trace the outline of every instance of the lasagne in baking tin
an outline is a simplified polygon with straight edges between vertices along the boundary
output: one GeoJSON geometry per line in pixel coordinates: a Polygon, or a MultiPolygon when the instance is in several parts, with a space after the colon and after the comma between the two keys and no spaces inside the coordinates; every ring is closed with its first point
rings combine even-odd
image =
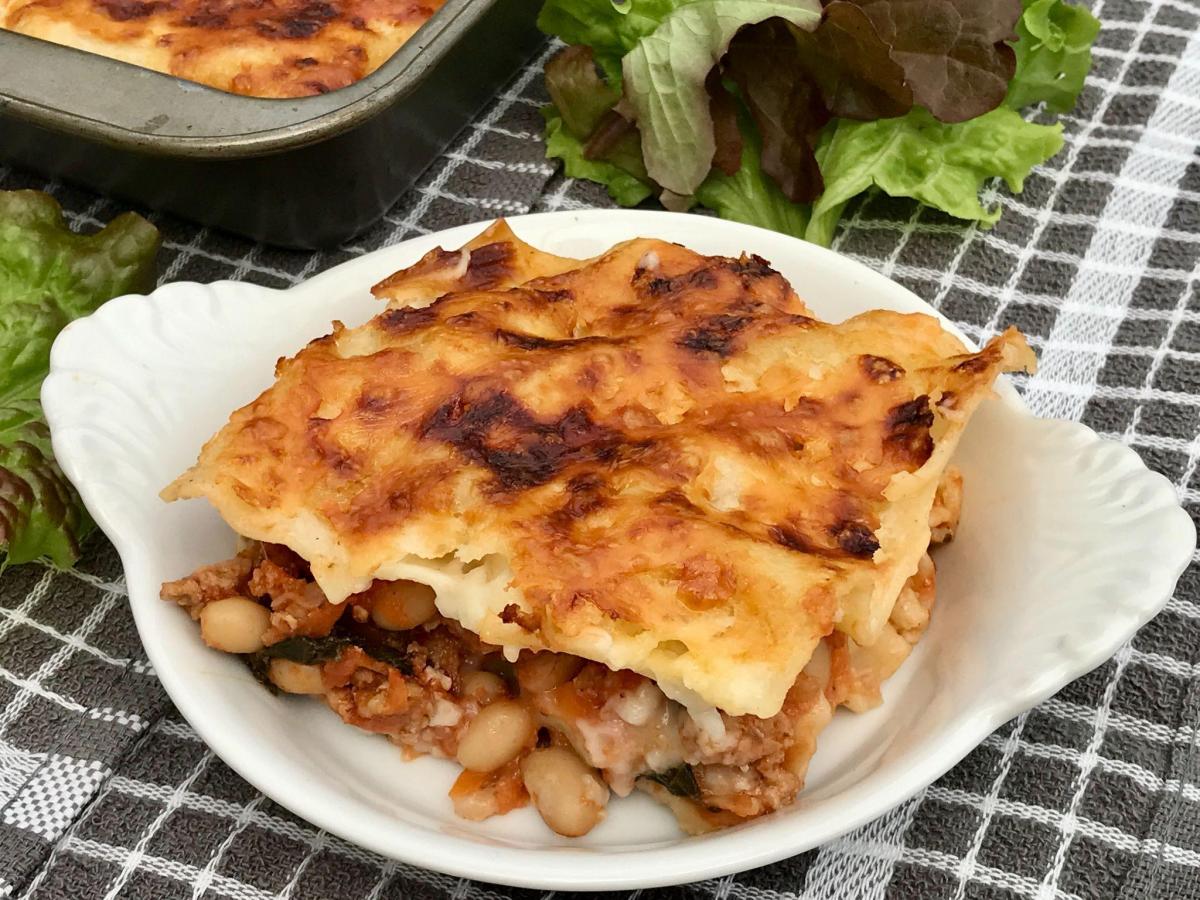
{"type": "Polygon", "coordinates": [[[237,94],[273,98],[300,97],[328,92],[362,79],[391,57],[445,0],[0,0],[0,28],[102,55],[237,94]]]}
{"type": "Polygon", "coordinates": [[[459,814],[477,820],[531,802],[556,832],[582,835],[601,818],[609,795],[644,789],[669,806],[687,831],[710,830],[781,808],[797,796],[819,732],[839,705],[860,712],[880,702],[880,684],[901,664],[928,624],[936,586],[933,547],[954,535],[963,485],[950,459],[967,421],[1001,372],[1033,368],[1033,354],[1013,329],[972,353],[930,317],[874,310],[836,325],[816,320],[784,278],[759,256],[706,257],[664,240],[634,239],[586,262],[551,256],[522,243],[502,221],[458,251],[437,250],[374,288],[388,307],[362,328],[335,328],[277,366],[277,381],[205,444],[197,463],[164,491],[166,500],[205,497],[245,541],[238,555],[163,586],[163,595],[190,610],[210,646],[243,654],[262,681],[284,691],[321,695],[347,722],[386,736],[408,753],[454,757],[464,768],[451,794],[459,814]]]}

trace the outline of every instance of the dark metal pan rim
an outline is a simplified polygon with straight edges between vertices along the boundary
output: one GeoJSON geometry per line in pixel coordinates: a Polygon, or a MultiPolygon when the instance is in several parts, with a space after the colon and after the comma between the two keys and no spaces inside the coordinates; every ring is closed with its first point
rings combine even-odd
{"type": "Polygon", "coordinates": [[[298,148],[328,139],[360,124],[412,91],[425,71],[490,5],[472,0],[447,0],[444,6],[373,74],[349,86],[326,94],[294,99],[255,98],[236,95],[95,54],[0,30],[0,112],[44,127],[125,149],[199,159],[244,158],[298,148]],[[78,84],[108,84],[105,91],[78,91],[78,84]]]}

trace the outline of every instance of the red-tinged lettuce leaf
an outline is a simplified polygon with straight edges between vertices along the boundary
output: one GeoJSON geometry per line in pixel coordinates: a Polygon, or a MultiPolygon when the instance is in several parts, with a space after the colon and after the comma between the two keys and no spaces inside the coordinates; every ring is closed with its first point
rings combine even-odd
{"type": "Polygon", "coordinates": [[[706,80],[706,89],[709,95],[709,107],[714,127],[714,139],[716,147],[713,159],[713,167],[727,175],[733,175],[740,167],[743,147],[741,133],[738,126],[738,116],[736,102],[733,96],[722,82],[719,68],[714,67],[706,80]]]}
{"type": "Polygon", "coordinates": [[[962,122],[983,114],[1003,103],[1017,60],[1008,42],[1016,38],[1015,25],[1021,14],[1020,0],[834,0],[826,5],[820,27],[812,33],[796,32],[800,63],[819,86],[826,104],[834,116],[867,121],[904,115],[914,104],[925,107],[941,122],[962,122]]]}
{"type": "Polygon", "coordinates": [[[546,88],[566,127],[577,137],[585,141],[601,120],[621,97],[620,88],[611,86],[598,74],[592,48],[576,45],[565,48],[546,63],[544,73],[546,88]]]}
{"type": "Polygon", "coordinates": [[[796,41],[787,25],[779,20],[770,20],[741,30],[731,43],[723,62],[725,74],[734,80],[758,130],[762,144],[760,164],[763,171],[778,184],[786,197],[795,202],[812,202],[823,192],[824,185],[814,151],[817,134],[830,118],[816,85],[797,64],[796,41]]]}
{"type": "Polygon", "coordinates": [[[50,346],[60,330],[71,320],[89,314],[113,296],[152,289],[159,241],[157,229],[135,214],[122,215],[96,234],[85,236],[71,232],[57,203],[48,195],[32,191],[0,192],[0,568],[44,557],[59,566],[69,566],[78,557],[80,542],[93,525],[78,496],[55,462],[39,399],[41,383],[49,368],[50,346]]]}
{"type": "Polygon", "coordinates": [[[642,38],[622,59],[623,88],[640,132],[644,159],[649,177],[673,195],[689,197],[706,177],[711,169],[716,147],[705,82],[711,70],[722,57],[739,28],[777,16],[800,28],[815,28],[820,20],[819,0],[695,0],[671,11],[654,31],[642,38]]]}
{"type": "Polygon", "coordinates": [[[763,173],[759,163],[761,147],[757,133],[747,115],[743,113],[738,120],[743,133],[742,162],[737,171],[729,176],[715,168],[695,192],[695,201],[712,210],[725,219],[741,222],[803,238],[809,217],[808,206],[791,202],[781,191],[777,184],[763,173]]]}
{"type": "Polygon", "coordinates": [[[545,68],[545,84],[553,102],[546,115],[548,157],[563,159],[569,175],[600,181],[616,192],[613,197],[627,206],[644,200],[640,184],[648,183],[637,130],[613,109],[621,97],[620,90],[610,85],[597,70],[591,48],[573,45],[551,58],[545,68]],[[607,163],[623,171],[623,175],[602,166],[588,163],[607,163]]]}
{"type": "Polygon", "coordinates": [[[614,108],[606,112],[588,138],[583,147],[583,156],[589,160],[602,160],[610,162],[642,180],[649,182],[642,157],[640,139],[635,125],[614,108]]]}
{"type": "Polygon", "coordinates": [[[649,181],[612,162],[602,159],[590,159],[585,154],[584,143],[567,129],[556,107],[550,106],[541,110],[546,122],[545,142],[547,158],[563,160],[565,174],[570,177],[593,181],[604,185],[615,202],[623,206],[635,206],[652,195],[656,189],[649,181]]]}
{"type": "Polygon", "coordinates": [[[913,91],[906,81],[904,69],[891,58],[889,45],[884,42],[873,23],[858,3],[847,0],[836,0],[826,5],[820,27],[812,34],[795,29],[794,36],[798,46],[798,63],[817,86],[830,113],[835,116],[865,121],[904,115],[913,106],[913,91]]]}
{"type": "Polygon", "coordinates": [[[1087,9],[1057,0],[1026,0],[1024,13],[1017,27],[1018,40],[1015,46],[1017,65],[1006,102],[1011,107],[1020,109],[1043,101],[1050,112],[1065,113],[1074,107],[1091,65],[1091,47],[1099,31],[1100,23],[1087,9]]]}
{"type": "Polygon", "coordinates": [[[1015,52],[1006,42],[1016,39],[1015,27],[1022,13],[1021,0],[857,0],[881,38],[891,49],[891,58],[903,68],[906,81],[912,90],[914,103],[928,109],[938,120],[950,123],[968,121],[1002,104],[1016,66],[1015,52]]]}

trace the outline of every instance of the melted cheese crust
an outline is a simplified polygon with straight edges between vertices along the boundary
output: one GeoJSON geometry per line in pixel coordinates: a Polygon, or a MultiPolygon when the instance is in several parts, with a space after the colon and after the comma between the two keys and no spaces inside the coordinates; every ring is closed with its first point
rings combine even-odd
{"type": "Polygon", "coordinates": [[[277,98],[314,95],[344,87],[368,75],[391,57],[445,0],[99,0],[0,0],[0,27],[102,55],[237,94],[277,98]]]}
{"type": "Polygon", "coordinates": [[[510,238],[476,243],[468,256],[439,250],[377,289],[410,302],[457,285],[430,305],[394,306],[360,329],[336,329],[277,366],[278,383],[234,416],[204,448],[198,463],[165,491],[164,498],[206,497],[241,535],[288,545],[310,561],[315,579],[335,603],[379,579],[409,578],[433,585],[439,610],[495,645],[564,651],[646,675],[693,710],[712,705],[732,714],[774,715],[822,637],[838,627],[865,646],[880,636],[899,592],[927,549],[933,493],[967,419],[999,372],[1034,365],[1028,346],[1013,330],[972,355],[931,317],[875,311],[835,326],[812,319],[789,285],[761,259],[705,257],[661,240],[633,240],[584,265],[536,253],[510,238]],[[540,267],[558,273],[505,287],[540,267]]]}

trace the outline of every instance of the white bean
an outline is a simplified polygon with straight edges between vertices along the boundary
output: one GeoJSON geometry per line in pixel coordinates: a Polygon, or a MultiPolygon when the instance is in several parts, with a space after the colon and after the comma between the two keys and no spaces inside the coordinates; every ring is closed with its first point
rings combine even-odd
{"type": "Polygon", "coordinates": [[[239,654],[256,652],[264,647],[262,638],[270,622],[270,613],[265,607],[245,597],[235,596],[207,603],[200,612],[201,637],[208,646],[224,652],[239,654]]]}
{"type": "Polygon", "coordinates": [[[427,585],[410,581],[376,581],[370,589],[372,600],[371,619],[378,627],[391,631],[407,630],[425,623],[436,614],[435,591],[427,585]]]}
{"type": "Polygon", "coordinates": [[[487,671],[473,671],[463,677],[461,693],[464,697],[473,699],[482,704],[487,704],[507,696],[507,690],[504,680],[497,675],[487,671]]]}
{"type": "Polygon", "coordinates": [[[498,813],[495,792],[485,788],[460,796],[452,796],[452,801],[455,813],[458,817],[472,821],[482,821],[498,813]]]}
{"type": "Polygon", "coordinates": [[[583,666],[584,661],[576,655],[548,652],[522,653],[515,666],[517,679],[522,691],[529,693],[540,693],[555,689],[576,676],[583,666]]]}
{"type": "Polygon", "coordinates": [[[494,771],[518,756],[531,741],[535,725],[532,715],[524,706],[513,701],[501,700],[481,709],[471,722],[459,743],[457,755],[458,761],[464,768],[478,772],[494,771]]]}
{"type": "Polygon", "coordinates": [[[608,787],[593,770],[575,753],[564,747],[550,747],[531,752],[522,762],[522,772],[525,785],[539,814],[550,828],[561,835],[574,837],[586,834],[604,818],[609,794],[608,787]]]}
{"type": "Polygon", "coordinates": [[[282,691],[295,694],[324,694],[321,666],[300,664],[286,659],[273,659],[270,664],[269,675],[272,682],[282,691]]]}

